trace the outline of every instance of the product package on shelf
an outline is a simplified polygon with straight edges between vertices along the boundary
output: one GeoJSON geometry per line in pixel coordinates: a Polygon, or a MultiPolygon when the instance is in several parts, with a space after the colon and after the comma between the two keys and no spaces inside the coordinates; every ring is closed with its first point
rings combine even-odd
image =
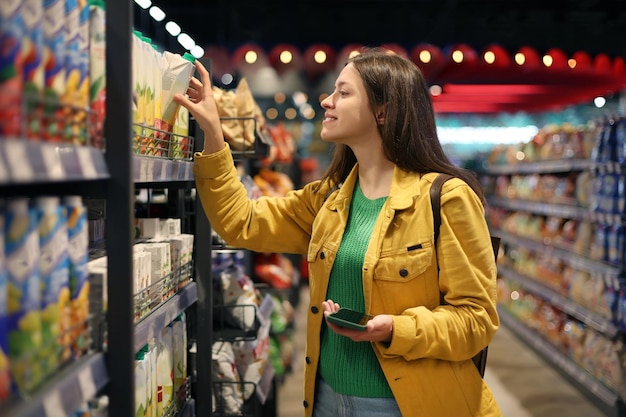
{"type": "Polygon", "coordinates": [[[180,55],[167,51],[159,52],[149,39],[136,30],[133,37],[132,59],[133,67],[133,120],[135,135],[133,141],[134,154],[181,160],[192,158],[193,144],[188,136],[180,134],[180,130],[173,132],[181,106],[174,102],[173,98],[175,94],[186,94],[194,69],[195,58],[189,54],[180,55]]]}
{"type": "Polygon", "coordinates": [[[36,215],[35,210],[29,206],[29,201],[25,198],[15,198],[7,201],[5,210],[5,256],[8,275],[7,289],[8,293],[8,347],[10,364],[14,385],[13,390],[15,394],[27,394],[39,386],[43,379],[41,364],[37,360],[37,355],[41,348],[41,283],[38,265],[40,251],[36,215]]]}

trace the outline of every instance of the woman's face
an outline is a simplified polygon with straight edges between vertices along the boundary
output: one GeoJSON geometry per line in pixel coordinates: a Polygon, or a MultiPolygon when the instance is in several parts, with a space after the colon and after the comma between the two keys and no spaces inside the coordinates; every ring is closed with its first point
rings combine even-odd
{"type": "Polygon", "coordinates": [[[343,68],[336,81],[334,91],[320,103],[325,110],[325,114],[322,124],[321,136],[323,140],[331,142],[341,143],[352,146],[366,142],[368,138],[375,134],[379,139],[376,120],[369,105],[367,94],[360,75],[351,62],[343,68]]]}

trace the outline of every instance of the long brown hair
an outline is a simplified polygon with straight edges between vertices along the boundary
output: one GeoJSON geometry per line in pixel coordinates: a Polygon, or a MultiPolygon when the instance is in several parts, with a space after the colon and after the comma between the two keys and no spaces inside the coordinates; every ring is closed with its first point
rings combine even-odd
{"type": "MultiPolygon", "coordinates": [[[[366,50],[350,59],[347,63],[352,63],[362,78],[368,97],[370,108],[374,109],[384,105],[385,111],[385,123],[379,126],[385,156],[403,170],[417,173],[439,172],[446,173],[463,179],[476,193],[484,203],[484,194],[480,183],[473,172],[456,166],[449,160],[438,139],[434,112],[428,84],[421,71],[416,65],[406,58],[381,48],[373,48],[366,50]]],[[[357,162],[355,155],[347,145],[336,144],[333,158],[322,180],[334,187],[343,182],[357,162]]]]}

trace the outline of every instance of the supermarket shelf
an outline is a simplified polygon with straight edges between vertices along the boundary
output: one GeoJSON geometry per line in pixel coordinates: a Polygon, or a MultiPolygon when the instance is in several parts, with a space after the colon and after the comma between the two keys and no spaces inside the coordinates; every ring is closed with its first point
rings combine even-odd
{"type": "Polygon", "coordinates": [[[105,179],[110,177],[105,160],[103,151],[95,147],[21,140],[2,140],[0,144],[0,184],[4,185],[88,180],[105,179]]]}
{"type": "Polygon", "coordinates": [[[44,388],[37,392],[31,397],[26,398],[13,406],[9,405],[9,409],[5,410],[0,406],[0,414],[4,417],[47,417],[66,416],[70,415],[86,402],[94,397],[108,382],[104,353],[93,353],[62,370],[49,381],[45,383],[44,388]]]}
{"type": "Polygon", "coordinates": [[[581,306],[550,288],[533,279],[520,274],[504,266],[499,266],[498,271],[505,278],[516,282],[528,290],[540,297],[546,300],[553,306],[579,320],[610,338],[616,337],[620,330],[612,321],[581,306]]]}
{"type": "Polygon", "coordinates": [[[553,346],[524,324],[514,317],[503,308],[498,307],[498,312],[503,324],[513,331],[516,335],[551,365],[600,408],[610,416],[621,416],[624,410],[624,405],[619,396],[616,392],[600,382],[553,346]]]}
{"type": "Polygon", "coordinates": [[[529,163],[523,163],[507,165],[490,165],[485,168],[485,172],[489,174],[525,174],[548,173],[565,173],[575,171],[583,171],[591,169],[593,165],[591,161],[587,159],[563,159],[559,160],[543,161],[529,163]]]}
{"type": "Polygon", "coordinates": [[[151,338],[156,337],[157,333],[171,322],[194,303],[197,301],[197,286],[195,282],[189,282],[186,286],[173,296],[163,303],[163,305],[137,323],[135,327],[134,350],[136,352],[140,350],[151,338]]]}
{"type": "Polygon", "coordinates": [[[171,182],[186,181],[194,181],[193,171],[192,173],[193,162],[189,160],[178,160],[145,156],[133,155],[133,182],[138,183],[171,182]]]}
{"type": "Polygon", "coordinates": [[[510,210],[529,212],[540,215],[549,216],[555,216],[563,218],[582,220],[591,220],[589,209],[582,207],[570,205],[545,203],[541,202],[527,200],[509,199],[501,197],[488,197],[489,205],[510,210]]]}
{"type": "Polygon", "coordinates": [[[620,284],[619,279],[620,269],[619,267],[607,264],[599,261],[595,261],[587,258],[574,252],[551,245],[547,245],[533,239],[509,233],[501,229],[497,229],[493,233],[501,237],[502,241],[506,243],[511,243],[534,251],[543,253],[549,251],[569,265],[574,268],[586,271],[603,277],[607,285],[615,289],[620,289],[620,284]]]}

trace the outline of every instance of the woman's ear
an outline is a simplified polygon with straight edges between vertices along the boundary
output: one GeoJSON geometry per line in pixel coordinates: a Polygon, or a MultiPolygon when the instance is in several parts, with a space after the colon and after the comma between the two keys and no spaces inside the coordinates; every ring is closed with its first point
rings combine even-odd
{"type": "Polygon", "coordinates": [[[384,125],[385,121],[385,110],[382,106],[377,110],[376,115],[377,124],[380,125],[384,125]]]}

